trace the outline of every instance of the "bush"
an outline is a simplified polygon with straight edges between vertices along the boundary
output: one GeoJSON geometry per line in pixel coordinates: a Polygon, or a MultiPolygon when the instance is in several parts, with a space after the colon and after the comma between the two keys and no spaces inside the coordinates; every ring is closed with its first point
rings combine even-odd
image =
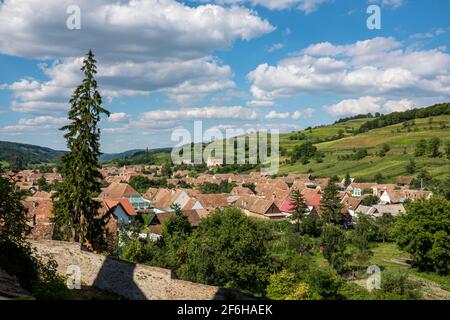
{"type": "Polygon", "coordinates": [[[274,300],[285,300],[288,295],[294,290],[296,275],[285,270],[284,269],[281,273],[274,274],[269,277],[269,284],[266,289],[267,293],[267,297],[274,300]]]}
{"type": "Polygon", "coordinates": [[[316,298],[311,292],[308,284],[304,283],[298,283],[291,293],[286,296],[285,300],[312,300],[316,298]]]}
{"type": "Polygon", "coordinates": [[[320,299],[335,299],[339,297],[338,292],[342,284],[342,280],[336,273],[333,269],[329,268],[314,268],[308,275],[306,281],[314,295],[315,298],[320,299]]]}
{"type": "Polygon", "coordinates": [[[421,298],[420,284],[410,279],[408,273],[404,271],[387,271],[382,274],[381,283],[381,291],[375,291],[374,293],[379,299],[400,300],[416,300],[421,298]]]}
{"type": "Polygon", "coordinates": [[[134,238],[129,239],[122,245],[120,257],[125,260],[127,260],[135,263],[139,263],[148,264],[154,266],[165,268],[169,267],[169,263],[167,261],[167,254],[164,245],[160,242],[156,242],[149,240],[141,240],[134,238]]]}

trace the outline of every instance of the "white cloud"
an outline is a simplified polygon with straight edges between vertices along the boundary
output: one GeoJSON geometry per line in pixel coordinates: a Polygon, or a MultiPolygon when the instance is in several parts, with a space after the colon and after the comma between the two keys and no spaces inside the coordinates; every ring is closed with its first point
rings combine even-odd
{"type": "Polygon", "coordinates": [[[129,120],[130,116],[126,113],[122,112],[117,112],[119,113],[111,113],[108,119],[108,121],[113,122],[125,122],[129,120]]]}
{"type": "Polygon", "coordinates": [[[320,5],[332,1],[330,0],[197,0],[200,2],[213,2],[221,4],[249,4],[254,6],[259,5],[267,8],[273,10],[296,9],[302,11],[306,14],[312,13],[317,10],[320,5]]]}
{"type": "MultiPolygon", "coordinates": [[[[186,61],[162,62],[147,62],[139,63],[127,62],[99,63],[97,78],[101,94],[109,99],[122,96],[131,96],[148,95],[153,92],[161,92],[167,94],[172,99],[178,102],[194,101],[202,98],[212,93],[236,87],[231,79],[232,73],[228,66],[220,66],[210,57],[204,58],[186,61]]],[[[51,80],[41,82],[31,79],[23,79],[8,85],[4,83],[2,87],[13,91],[14,101],[12,107],[13,111],[39,113],[66,109],[68,100],[74,89],[81,81],[82,75],[80,69],[82,62],[82,58],[68,58],[60,61],[56,61],[50,65],[41,65],[42,70],[51,80]]]]}
{"type": "Polygon", "coordinates": [[[273,107],[276,105],[275,102],[268,100],[254,100],[247,102],[246,106],[247,105],[249,107],[273,107]]]}
{"type": "Polygon", "coordinates": [[[297,110],[298,111],[293,112],[291,118],[294,120],[298,120],[301,118],[308,119],[312,118],[313,115],[315,111],[313,108],[306,108],[301,111],[297,110]]]}
{"type": "Polygon", "coordinates": [[[270,120],[281,119],[285,119],[289,118],[290,114],[289,112],[282,112],[270,111],[267,115],[266,113],[265,119],[270,120]]]}
{"type": "Polygon", "coordinates": [[[302,117],[302,113],[300,111],[296,111],[293,113],[292,114],[291,118],[294,120],[298,120],[302,117]]]}
{"type": "Polygon", "coordinates": [[[173,110],[158,110],[146,112],[141,115],[143,121],[151,121],[184,120],[207,119],[227,119],[250,120],[255,120],[257,117],[257,113],[253,110],[239,106],[210,106],[212,107],[198,108],[185,108],[173,110]]]}
{"type": "Polygon", "coordinates": [[[284,47],[284,44],[280,43],[277,43],[273,44],[265,50],[268,52],[271,53],[281,49],[284,47]]]}
{"type": "Polygon", "coordinates": [[[35,59],[57,59],[49,65],[42,64],[41,69],[50,80],[42,81],[23,79],[12,84],[0,84],[0,89],[12,89],[15,100],[12,107],[15,111],[40,113],[57,110],[64,110],[66,102],[81,79],[80,66],[82,59],[88,48],[92,48],[98,61],[98,81],[102,94],[109,99],[122,96],[137,96],[160,92],[179,103],[191,103],[219,91],[234,88],[233,75],[229,66],[224,65],[212,56],[215,50],[227,48],[237,39],[249,40],[275,30],[268,21],[261,19],[255,11],[241,7],[226,8],[216,5],[189,6],[173,0],[144,0],[122,1],[115,3],[105,0],[43,0],[38,2],[30,0],[7,0],[0,4],[0,53],[35,59]],[[82,21],[81,30],[67,30],[66,25],[68,4],[80,5],[82,21]]]}
{"type": "Polygon", "coordinates": [[[315,111],[315,109],[311,108],[305,108],[307,109],[303,110],[303,117],[307,119],[308,119],[312,118],[315,111]]]}
{"type": "Polygon", "coordinates": [[[383,110],[383,112],[387,113],[396,112],[400,112],[416,108],[417,106],[415,102],[411,100],[407,99],[402,99],[400,100],[390,100],[384,103],[383,110]]]}
{"type": "Polygon", "coordinates": [[[332,94],[344,96],[376,96],[391,97],[397,99],[412,97],[417,98],[432,96],[450,96],[450,55],[438,50],[413,50],[405,48],[403,44],[392,38],[376,38],[347,45],[334,45],[330,43],[321,43],[312,45],[305,49],[298,55],[283,59],[274,66],[262,64],[246,76],[252,82],[251,91],[256,100],[272,100],[278,98],[290,97],[302,94],[332,94]]]}
{"type": "Polygon", "coordinates": [[[210,128],[219,130],[224,131],[229,130],[227,137],[231,137],[233,136],[240,135],[241,130],[254,132],[262,130],[276,130],[280,132],[290,132],[294,130],[298,130],[302,128],[301,126],[295,124],[283,123],[257,123],[253,124],[247,124],[236,126],[238,125],[228,124],[217,125],[210,128]],[[235,133],[232,132],[235,131],[235,133]]]}
{"type": "Polygon", "coordinates": [[[409,99],[389,100],[379,97],[366,96],[356,99],[349,99],[343,100],[338,103],[324,107],[327,112],[335,116],[342,116],[362,114],[381,112],[385,114],[395,112],[399,112],[408,110],[422,106],[427,105],[429,99],[414,101],[409,99]]]}
{"type": "Polygon", "coordinates": [[[347,99],[340,102],[336,104],[325,107],[326,110],[331,114],[335,116],[340,116],[358,114],[363,114],[379,112],[381,111],[381,105],[380,103],[382,99],[375,97],[362,97],[358,99],[347,99]]]}
{"type": "Polygon", "coordinates": [[[248,40],[274,30],[270,23],[262,19],[254,12],[246,8],[238,7],[226,8],[211,4],[192,7],[173,0],[140,0],[113,2],[106,0],[7,0],[0,4],[0,40],[0,53],[41,59],[79,56],[85,53],[88,48],[92,48],[104,60],[128,60],[141,61],[151,57],[161,59],[171,59],[176,58],[189,59],[198,58],[208,55],[214,50],[227,47],[236,39],[248,40]],[[81,30],[71,31],[66,28],[66,20],[69,16],[66,12],[67,6],[77,4],[81,9],[81,30]]]}
{"type": "Polygon", "coordinates": [[[0,128],[0,132],[5,133],[19,134],[28,131],[33,131],[45,129],[52,129],[59,128],[68,123],[68,119],[63,117],[43,116],[39,116],[34,118],[21,118],[16,124],[10,125],[0,128]]]}

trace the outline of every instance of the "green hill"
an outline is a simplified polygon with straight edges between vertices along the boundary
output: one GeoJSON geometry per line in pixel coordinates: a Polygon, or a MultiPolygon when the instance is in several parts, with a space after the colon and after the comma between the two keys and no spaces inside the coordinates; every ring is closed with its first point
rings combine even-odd
{"type": "MultiPolygon", "coordinates": [[[[450,161],[447,155],[450,142],[450,104],[440,104],[425,108],[374,116],[370,114],[339,120],[330,125],[324,125],[295,132],[279,134],[281,160],[279,174],[296,173],[310,173],[316,176],[328,177],[336,175],[342,177],[349,173],[360,180],[374,180],[375,175],[383,175],[383,181],[393,181],[399,175],[411,175],[405,167],[414,159],[416,174],[425,168],[433,177],[443,178],[450,175],[450,161]],[[422,139],[429,143],[432,138],[440,138],[440,155],[432,158],[428,153],[418,157],[414,156],[416,146],[422,139]],[[300,146],[310,144],[317,148],[316,156],[300,157],[293,156],[300,146]],[[389,150],[382,152],[383,146],[389,150]]],[[[223,143],[223,141],[217,141],[213,144],[223,143]]],[[[259,170],[255,167],[248,170],[259,170]]],[[[231,165],[230,170],[236,170],[231,165]]]]}
{"type": "MultiPolygon", "coordinates": [[[[282,165],[279,173],[299,172],[303,173],[310,172],[318,176],[330,176],[335,175],[342,176],[349,172],[352,176],[366,179],[370,179],[380,173],[389,180],[400,175],[407,175],[406,166],[412,158],[415,162],[417,171],[425,167],[432,176],[438,177],[450,174],[450,161],[445,154],[447,145],[450,141],[450,114],[433,117],[423,118],[371,130],[360,134],[347,136],[340,139],[315,144],[318,150],[323,152],[325,156],[322,163],[312,160],[306,164],[299,163],[282,165]],[[419,157],[414,156],[416,145],[421,139],[429,140],[437,136],[441,141],[441,156],[433,158],[427,155],[419,157]],[[368,156],[358,160],[350,158],[356,150],[365,148],[368,152],[368,156]],[[383,157],[378,155],[383,145],[387,144],[390,149],[383,157]]],[[[292,150],[292,143],[286,141],[286,136],[281,136],[280,145],[292,150]]],[[[331,125],[328,130],[335,127],[331,125]]]]}
{"type": "Polygon", "coordinates": [[[170,157],[171,148],[158,148],[160,149],[142,150],[132,150],[121,153],[115,154],[111,154],[103,155],[99,158],[103,166],[115,166],[119,167],[125,165],[136,165],[140,164],[151,165],[159,165],[167,163],[169,161],[170,157]]]}
{"type": "Polygon", "coordinates": [[[63,151],[59,151],[49,148],[26,144],[3,141],[0,141],[0,161],[3,165],[8,166],[9,164],[21,167],[34,164],[50,163],[54,163],[58,161],[59,157],[65,152],[63,151]]]}

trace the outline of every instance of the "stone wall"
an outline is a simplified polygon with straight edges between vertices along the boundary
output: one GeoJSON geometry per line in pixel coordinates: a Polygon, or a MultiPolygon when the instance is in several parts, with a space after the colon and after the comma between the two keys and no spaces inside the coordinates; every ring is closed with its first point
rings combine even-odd
{"type": "Polygon", "coordinates": [[[58,264],[58,272],[62,275],[66,275],[69,266],[79,266],[81,273],[81,283],[90,286],[116,294],[128,299],[139,300],[148,299],[157,300],[161,299],[168,300],[205,300],[231,298],[244,299],[239,293],[217,287],[194,283],[175,279],[171,270],[132,263],[83,250],[78,243],[47,240],[30,241],[40,254],[45,257],[53,257],[58,264]]]}

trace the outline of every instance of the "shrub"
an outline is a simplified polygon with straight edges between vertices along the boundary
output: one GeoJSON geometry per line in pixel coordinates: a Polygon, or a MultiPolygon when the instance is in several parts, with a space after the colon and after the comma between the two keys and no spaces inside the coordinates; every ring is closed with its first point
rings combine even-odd
{"type": "Polygon", "coordinates": [[[333,269],[329,268],[313,268],[308,275],[306,281],[308,284],[315,297],[319,299],[335,299],[339,297],[338,292],[342,284],[342,280],[340,278],[333,269]]]}
{"type": "Polygon", "coordinates": [[[381,292],[377,291],[374,292],[377,297],[392,300],[415,300],[421,298],[420,285],[419,283],[410,279],[408,273],[404,271],[387,271],[382,274],[381,283],[381,292]]]}

